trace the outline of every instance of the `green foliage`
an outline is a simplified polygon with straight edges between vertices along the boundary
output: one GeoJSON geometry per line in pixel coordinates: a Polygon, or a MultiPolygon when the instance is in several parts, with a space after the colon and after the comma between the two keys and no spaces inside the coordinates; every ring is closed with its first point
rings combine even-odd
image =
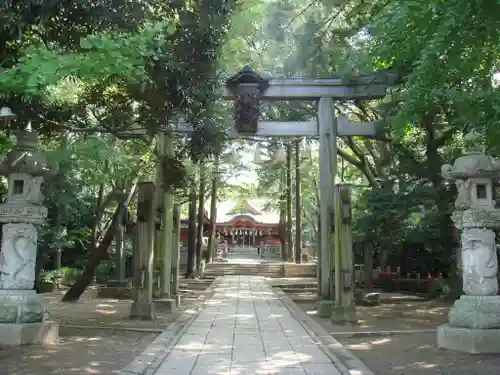
{"type": "Polygon", "coordinates": [[[97,268],[95,274],[97,278],[104,278],[109,277],[112,273],[115,267],[113,260],[109,259],[110,260],[105,260],[100,263],[97,268]]]}
{"type": "MultiPolygon", "coordinates": [[[[456,157],[462,145],[461,134],[472,126],[484,134],[489,152],[500,153],[500,135],[497,124],[500,120],[499,84],[492,84],[494,73],[499,71],[500,34],[499,3],[490,1],[354,0],[338,2],[299,0],[247,0],[240,2],[200,1],[196,2],[172,1],[133,2],[120,0],[57,2],[30,1],[0,4],[0,101],[19,115],[0,135],[0,152],[11,148],[9,132],[30,122],[43,135],[42,144],[50,159],[60,162],[60,174],[44,186],[49,217],[39,239],[44,253],[72,249],[84,260],[88,245],[98,243],[115,208],[133,188],[136,179],[153,179],[156,156],[152,148],[152,136],[169,121],[182,116],[195,128],[190,138],[175,138],[175,156],[167,162],[177,172],[172,188],[182,202],[200,163],[211,163],[214,155],[219,155],[221,181],[251,168],[237,155],[243,148],[235,142],[227,147],[227,131],[231,121],[231,105],[218,104],[217,89],[226,77],[248,64],[261,73],[283,76],[349,76],[382,68],[396,73],[399,78],[383,101],[337,103],[336,114],[349,116],[353,121],[383,120],[387,128],[383,139],[373,141],[350,136],[338,141],[339,173],[336,179],[354,184],[354,235],[359,249],[369,246],[375,250],[377,262],[405,263],[404,267],[449,267],[457,236],[449,216],[456,191],[440,177],[440,166],[456,157]],[[124,131],[134,129],[144,131],[139,140],[131,140],[124,131]]],[[[219,197],[265,195],[272,199],[271,210],[279,211],[283,202],[284,165],[270,162],[258,169],[259,183],[237,188],[221,186],[219,197]]],[[[316,231],[318,196],[318,154],[314,145],[311,157],[301,161],[303,218],[307,229],[316,231]]],[[[312,103],[266,103],[262,108],[266,120],[303,120],[316,114],[312,103]]],[[[264,157],[270,159],[282,140],[261,140],[264,157]]],[[[128,209],[132,216],[135,209],[132,203],[128,209]]]]}
{"type": "Polygon", "coordinates": [[[83,269],[75,268],[64,267],[55,270],[45,271],[41,271],[39,278],[41,282],[59,283],[63,285],[71,285],[80,277],[83,272],[83,269]]]}

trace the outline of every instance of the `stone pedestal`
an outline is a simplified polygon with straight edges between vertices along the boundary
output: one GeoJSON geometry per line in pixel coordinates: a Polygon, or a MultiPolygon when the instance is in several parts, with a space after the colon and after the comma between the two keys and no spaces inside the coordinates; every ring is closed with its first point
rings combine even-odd
{"type": "Polygon", "coordinates": [[[496,328],[500,329],[500,296],[473,296],[463,295],[460,299],[455,302],[453,307],[449,310],[449,321],[450,325],[458,327],[477,329],[487,329],[496,328]]]}
{"type": "MultiPolygon", "coordinates": [[[[18,324],[27,323],[42,322],[44,318],[45,310],[41,296],[37,295],[35,290],[0,290],[0,323],[14,323],[18,324]]],[[[2,339],[0,336],[0,343],[2,339]]]]}
{"type": "Polygon", "coordinates": [[[356,307],[354,304],[349,306],[333,306],[331,317],[332,323],[342,324],[343,323],[357,323],[358,319],[357,320],[356,307]]]}
{"type": "Polygon", "coordinates": [[[155,320],[156,315],[155,312],[155,305],[153,302],[139,301],[134,301],[131,306],[130,315],[130,319],[151,320],[155,320]]]}
{"type": "Polygon", "coordinates": [[[174,313],[177,309],[177,304],[175,299],[165,298],[154,299],[155,308],[158,312],[159,311],[167,313],[174,313]]]}
{"type": "Polygon", "coordinates": [[[110,280],[104,285],[99,285],[97,291],[97,298],[123,299],[133,299],[133,289],[130,281],[126,280],[110,280]]]}
{"type": "Polygon", "coordinates": [[[317,311],[319,316],[323,318],[327,318],[331,317],[334,305],[333,301],[327,300],[321,300],[317,302],[317,311]]]}
{"type": "Polygon", "coordinates": [[[438,327],[437,338],[437,343],[438,347],[469,353],[500,353],[500,296],[471,296],[465,295],[458,299],[450,310],[449,315],[449,323],[438,327]]]}
{"type": "Polygon", "coordinates": [[[52,321],[45,321],[41,322],[35,323],[11,324],[0,324],[0,344],[6,346],[16,346],[33,344],[42,345],[55,345],[59,343],[59,327],[57,323],[52,321]]]}
{"type": "Polygon", "coordinates": [[[443,324],[437,328],[437,345],[439,348],[443,348],[460,352],[464,352],[474,354],[487,354],[500,353],[500,329],[478,329],[457,327],[449,324],[443,324]]]}

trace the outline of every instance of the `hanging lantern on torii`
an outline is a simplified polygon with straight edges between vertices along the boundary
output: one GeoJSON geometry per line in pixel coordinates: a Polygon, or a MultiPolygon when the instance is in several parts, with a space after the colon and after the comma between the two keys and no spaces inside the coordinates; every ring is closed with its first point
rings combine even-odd
{"type": "Polygon", "coordinates": [[[229,91],[236,97],[233,117],[234,117],[236,131],[241,135],[255,135],[258,130],[258,124],[260,113],[260,96],[269,88],[269,80],[264,78],[254,71],[249,66],[245,66],[242,70],[232,77],[227,80],[226,85],[229,91]]]}

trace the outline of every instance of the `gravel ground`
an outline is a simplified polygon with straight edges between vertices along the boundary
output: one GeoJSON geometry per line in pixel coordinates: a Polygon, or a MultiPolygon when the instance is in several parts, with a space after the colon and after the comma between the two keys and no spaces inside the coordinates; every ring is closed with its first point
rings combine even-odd
{"type": "Polygon", "coordinates": [[[113,374],[117,373],[137,356],[156,338],[157,334],[135,332],[100,330],[86,330],[66,329],[62,328],[60,334],[60,344],[48,347],[32,346],[5,348],[0,348],[0,375],[48,375],[57,374],[66,375],[113,374]]]}
{"type": "Polygon", "coordinates": [[[159,334],[147,330],[162,331],[179,316],[182,311],[191,306],[209,285],[208,281],[205,287],[201,286],[199,281],[183,280],[183,308],[174,314],[158,312],[156,321],[131,320],[129,316],[132,300],[96,299],[96,287],[91,287],[76,303],[61,303],[60,300],[65,291],[59,291],[42,295],[46,302],[49,319],[60,323],[60,344],[52,346],[44,346],[0,347],[0,375],[109,375],[118,373],[146,348],[159,334]],[[83,326],[87,328],[71,328],[64,325],[83,326]],[[143,332],[131,331],[126,329],[143,329],[143,332]],[[102,329],[106,327],[114,329],[102,329]]]}
{"type": "Polygon", "coordinates": [[[352,338],[337,336],[336,338],[372,370],[375,375],[491,375],[500,373],[500,355],[471,355],[447,351],[436,347],[436,333],[412,333],[411,335],[403,334],[388,336],[374,336],[362,338],[352,338]]]}
{"type": "Polygon", "coordinates": [[[359,325],[333,325],[330,320],[320,318],[316,315],[314,302],[308,301],[297,301],[297,305],[309,314],[333,336],[363,362],[376,375],[482,375],[496,374],[500,372],[500,355],[472,355],[447,351],[436,347],[436,333],[427,331],[447,321],[447,313],[451,303],[443,301],[432,301],[418,300],[410,301],[396,297],[393,301],[374,307],[358,307],[359,325]],[[390,331],[394,330],[412,330],[412,333],[384,334],[368,334],[365,332],[390,331]]]}

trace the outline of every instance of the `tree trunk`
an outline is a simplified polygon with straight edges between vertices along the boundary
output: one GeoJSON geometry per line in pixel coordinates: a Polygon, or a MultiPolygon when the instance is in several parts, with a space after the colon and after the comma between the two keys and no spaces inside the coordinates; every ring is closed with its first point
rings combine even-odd
{"type": "Polygon", "coordinates": [[[286,233],[286,207],[284,197],[285,193],[283,188],[282,193],[282,195],[280,205],[280,209],[279,232],[279,238],[281,246],[282,252],[282,258],[285,262],[287,258],[286,233]]]}
{"type": "Polygon", "coordinates": [[[198,210],[197,221],[196,244],[196,272],[197,276],[201,276],[202,244],[203,246],[203,234],[205,211],[204,207],[205,201],[205,182],[204,167],[200,164],[200,178],[198,200],[198,210]]]}
{"type": "Polygon", "coordinates": [[[381,271],[385,272],[386,268],[387,269],[390,253],[390,248],[389,250],[386,246],[382,246],[381,251],[380,249],[379,267],[381,271]]]}
{"type": "Polygon", "coordinates": [[[364,252],[364,289],[366,292],[370,292],[373,288],[373,249],[371,245],[372,244],[368,245],[365,245],[364,252]]]}
{"type": "Polygon", "coordinates": [[[62,250],[63,249],[59,248],[55,250],[54,255],[54,268],[56,269],[60,269],[62,266],[62,250]]]}
{"type": "Polygon", "coordinates": [[[209,236],[206,256],[205,260],[207,264],[212,261],[215,251],[215,227],[217,215],[217,192],[218,178],[217,180],[218,172],[218,156],[215,162],[215,168],[211,183],[211,192],[210,215],[210,223],[209,236]]]}
{"type": "Polygon", "coordinates": [[[83,273],[65,294],[62,299],[63,302],[73,302],[77,301],[91,283],[97,267],[104,258],[114,238],[118,223],[121,223],[126,212],[126,205],[122,202],[116,209],[113,215],[111,225],[109,225],[101,241],[97,247],[95,246],[95,242],[91,241],[89,244],[89,248],[90,256],[83,273]]]}
{"type": "Polygon", "coordinates": [[[194,277],[196,237],[196,226],[197,202],[196,185],[195,181],[190,185],[189,200],[188,229],[187,248],[187,267],[186,278],[192,278],[194,277]]]}
{"type": "Polygon", "coordinates": [[[42,252],[38,252],[36,259],[35,266],[35,277],[34,288],[38,293],[39,289],[38,288],[40,280],[39,278],[42,271],[49,263],[50,262],[50,258],[47,253],[47,251],[40,251],[42,252]]]}

